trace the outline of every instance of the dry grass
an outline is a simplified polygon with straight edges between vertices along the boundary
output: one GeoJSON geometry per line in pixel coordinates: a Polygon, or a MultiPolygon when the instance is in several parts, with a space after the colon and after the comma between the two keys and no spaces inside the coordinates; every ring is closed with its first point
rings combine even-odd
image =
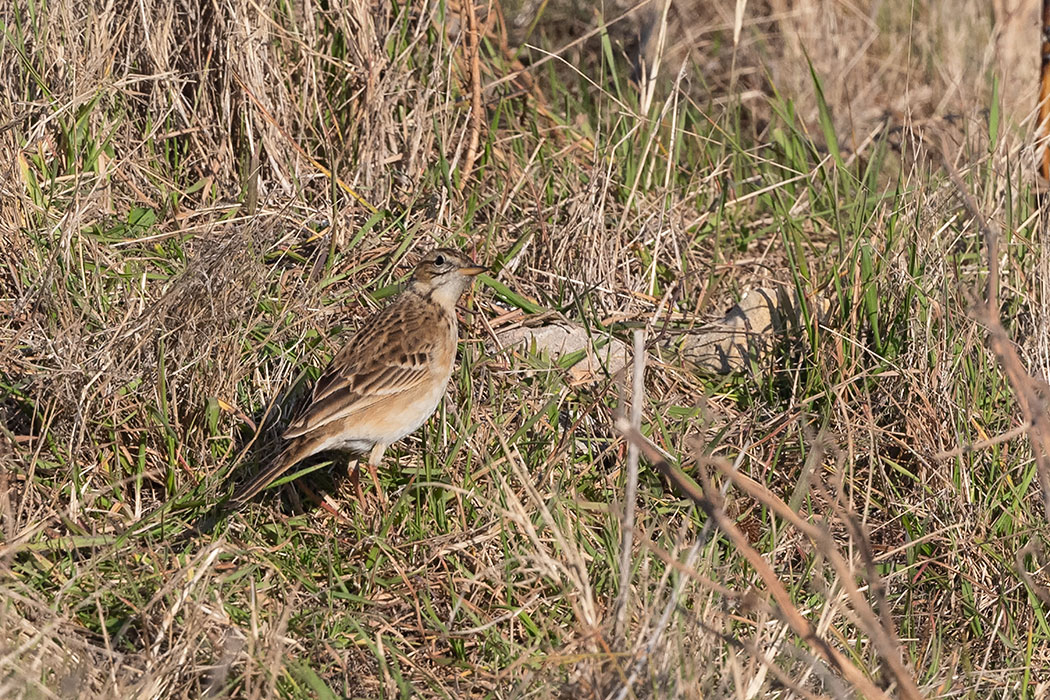
{"type": "Polygon", "coordinates": [[[87,2],[16,3],[1,10],[0,241],[0,697],[918,697],[1043,697],[1050,686],[1046,515],[1039,487],[1045,387],[1050,361],[1045,216],[1033,191],[1027,120],[999,110],[989,73],[992,18],[982,3],[916,8],[913,3],[749,2],[739,23],[732,3],[651,3],[636,9],[564,3],[475,6],[460,3],[218,4],[87,2]],[[418,252],[438,243],[464,248],[497,271],[474,291],[454,383],[436,419],[392,451],[382,471],[389,509],[361,508],[326,465],[196,536],[188,526],[277,449],[275,436],[304,387],[360,317],[390,294],[418,252]],[[574,385],[564,359],[495,348],[490,330],[548,309],[587,326],[598,339],[644,327],[653,347],[713,317],[741,290],[774,282],[827,300],[830,312],[799,317],[771,363],[738,377],[698,376],[671,356],[649,356],[642,393],[620,375],[574,385]],[[632,443],[644,449],[633,508],[624,509],[628,446],[614,426],[633,396],[645,404],[632,443]],[[975,210],[999,232],[998,308],[976,303],[989,270],[975,210]],[[959,175],[953,184],[940,161],[942,139],[959,175]],[[634,532],[623,537],[621,513],[633,510],[634,532]]]}

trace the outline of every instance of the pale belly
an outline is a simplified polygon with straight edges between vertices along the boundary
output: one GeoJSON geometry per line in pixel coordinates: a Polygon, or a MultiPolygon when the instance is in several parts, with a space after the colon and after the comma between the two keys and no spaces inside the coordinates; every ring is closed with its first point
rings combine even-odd
{"type": "Polygon", "coordinates": [[[401,429],[391,431],[394,436],[387,444],[397,441],[417,430],[434,412],[445,394],[451,372],[451,366],[440,382],[435,382],[433,387],[401,412],[402,425],[401,429]]]}

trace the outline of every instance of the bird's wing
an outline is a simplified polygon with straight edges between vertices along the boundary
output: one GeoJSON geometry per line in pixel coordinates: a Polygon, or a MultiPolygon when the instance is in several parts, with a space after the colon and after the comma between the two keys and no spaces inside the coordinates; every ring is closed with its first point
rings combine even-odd
{"type": "Polygon", "coordinates": [[[389,397],[409,391],[428,380],[434,355],[438,352],[440,335],[433,332],[432,324],[441,321],[421,312],[411,304],[393,304],[371,318],[337,354],[318,379],[309,404],[283,434],[286,439],[298,437],[332,422],[360,412],[389,397]]]}

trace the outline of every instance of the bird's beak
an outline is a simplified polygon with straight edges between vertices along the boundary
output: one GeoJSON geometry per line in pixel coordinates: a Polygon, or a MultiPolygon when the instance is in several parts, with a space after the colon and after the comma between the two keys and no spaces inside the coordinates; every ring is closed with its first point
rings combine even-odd
{"type": "Polygon", "coordinates": [[[480,266],[473,266],[469,267],[465,267],[460,269],[461,273],[468,276],[473,277],[484,272],[488,272],[487,268],[480,266]]]}

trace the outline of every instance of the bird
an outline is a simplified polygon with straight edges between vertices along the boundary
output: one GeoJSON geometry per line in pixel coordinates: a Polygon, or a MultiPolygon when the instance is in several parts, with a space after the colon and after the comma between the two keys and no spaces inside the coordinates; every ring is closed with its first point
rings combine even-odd
{"type": "Polygon", "coordinates": [[[387,447],[415,431],[431,416],[444,396],[452,371],[458,343],[457,303],[478,274],[487,271],[461,252],[447,248],[437,248],[422,256],[407,285],[388,305],[371,316],[333,358],[313,386],[310,400],[282,434],[287,445],[269,465],[237,489],[227,505],[233,509],[243,505],[302,460],[320,452],[332,450],[368,456],[367,465],[378,494],[382,494],[376,470],[387,447]]]}

